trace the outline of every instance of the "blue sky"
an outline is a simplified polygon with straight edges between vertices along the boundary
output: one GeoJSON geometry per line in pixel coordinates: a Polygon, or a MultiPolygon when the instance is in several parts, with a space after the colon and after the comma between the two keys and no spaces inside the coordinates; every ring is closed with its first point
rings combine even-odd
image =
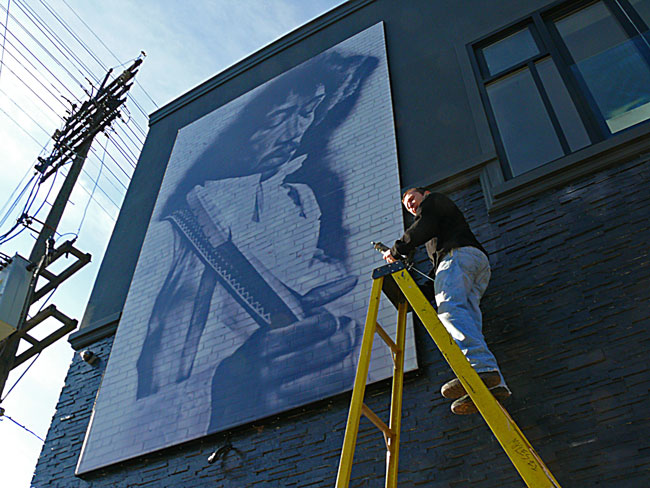
{"type": "MultiPolygon", "coordinates": [[[[114,0],[110,2],[92,0],[0,0],[1,43],[6,20],[7,32],[0,82],[0,138],[1,142],[0,219],[6,213],[10,195],[31,172],[36,156],[49,154],[47,143],[54,130],[60,127],[66,104],[46,89],[58,82],[43,68],[35,78],[22,71],[28,48],[80,99],[84,99],[83,89],[91,86],[73,67],[77,62],[63,59],[75,56],[99,78],[104,74],[103,69],[54,16],[53,11],[105,66],[116,67],[133,59],[143,50],[147,55],[131,93],[144,113],[149,113],[276,39],[343,2],[339,0],[221,0],[185,2],[178,0],[114,0]],[[38,15],[52,32],[65,41],[73,52],[64,55],[51,48],[58,61],[38,52],[38,44],[19,26],[19,21],[47,48],[45,34],[29,21],[28,12],[38,15]],[[77,83],[68,77],[59,62],[77,77],[77,83]],[[95,35],[109,47],[110,53],[95,35]]],[[[133,168],[128,160],[135,161],[136,157],[121,158],[120,151],[103,136],[99,136],[59,228],[59,244],[79,232],[77,247],[93,256],[93,262],[61,286],[51,300],[65,314],[80,321],[133,168]]],[[[43,352],[2,404],[9,416],[44,439],[74,351],[64,338],[43,352]]],[[[0,458],[3,486],[28,487],[42,445],[41,441],[5,418],[0,423],[3,454],[0,458]]],[[[137,127],[146,131],[146,118],[130,100],[126,114],[130,129],[121,129],[111,136],[127,153],[136,151],[136,142],[129,148],[128,139],[143,138],[137,127]]],[[[2,253],[28,256],[35,239],[27,231],[0,247],[2,253]]],[[[4,395],[23,372],[24,366],[14,371],[7,384],[4,395]]],[[[18,208],[0,228],[2,235],[17,217],[18,208]]],[[[34,335],[41,338],[52,330],[52,324],[46,324],[34,335]]],[[[53,188],[49,203],[63,178],[59,177],[53,188]]],[[[48,206],[46,202],[39,217],[45,218],[48,206]]],[[[38,197],[44,199],[50,181],[38,197]]]]}

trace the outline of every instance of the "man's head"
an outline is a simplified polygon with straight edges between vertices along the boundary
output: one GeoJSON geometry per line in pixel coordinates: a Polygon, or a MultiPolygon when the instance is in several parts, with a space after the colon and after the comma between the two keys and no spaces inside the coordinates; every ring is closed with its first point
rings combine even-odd
{"type": "Polygon", "coordinates": [[[261,122],[261,127],[254,132],[250,139],[252,152],[256,157],[252,164],[253,170],[259,172],[271,171],[290,160],[298,148],[304,134],[314,121],[316,110],[325,97],[325,87],[321,84],[314,88],[312,92],[301,94],[290,91],[284,100],[270,108],[261,122]]]}
{"type": "Polygon", "coordinates": [[[409,189],[403,194],[402,198],[402,202],[407,211],[412,214],[415,215],[422,201],[426,195],[430,193],[429,191],[424,188],[418,187],[409,189]]]}
{"type": "MultiPolygon", "coordinates": [[[[201,147],[200,152],[168,199],[163,212],[164,216],[184,204],[187,193],[194,187],[207,181],[259,174],[265,177],[271,176],[284,164],[300,155],[314,156],[312,162],[323,161],[329,139],[351,111],[359,95],[362,84],[377,66],[378,60],[372,56],[346,55],[336,52],[317,56],[269,81],[245,99],[231,101],[237,108],[232,113],[232,122],[215,134],[209,130],[204,133],[196,133],[196,148],[201,147]]],[[[309,171],[314,171],[315,163],[309,171]]]]}
{"type": "Polygon", "coordinates": [[[310,139],[301,147],[308,132],[325,134],[331,127],[319,127],[331,115],[329,124],[338,125],[343,119],[344,113],[340,110],[351,105],[359,91],[360,84],[376,66],[376,59],[364,56],[343,56],[335,51],[312,59],[272,80],[240,112],[237,124],[241,126],[236,140],[231,139],[228,143],[238,147],[238,158],[249,171],[263,174],[276,171],[280,166],[294,158],[298,149],[307,153],[310,139]]]}

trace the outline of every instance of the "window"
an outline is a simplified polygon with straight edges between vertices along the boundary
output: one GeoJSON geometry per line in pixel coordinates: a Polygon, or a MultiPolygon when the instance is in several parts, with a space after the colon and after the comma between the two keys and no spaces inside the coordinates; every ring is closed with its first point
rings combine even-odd
{"type": "Polygon", "coordinates": [[[594,143],[607,139],[620,132],[650,119],[650,0],[600,0],[564,4],[538,12],[503,31],[479,41],[472,46],[475,70],[493,134],[506,177],[511,178],[594,143]]]}

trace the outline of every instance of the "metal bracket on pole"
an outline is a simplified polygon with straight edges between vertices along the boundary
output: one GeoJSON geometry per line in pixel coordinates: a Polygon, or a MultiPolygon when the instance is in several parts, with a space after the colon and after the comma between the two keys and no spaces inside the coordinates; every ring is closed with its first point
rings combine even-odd
{"type": "Polygon", "coordinates": [[[39,276],[44,278],[49,281],[44,285],[34,292],[31,303],[38,301],[51,291],[57,288],[60,284],[89,263],[91,260],[91,255],[88,253],[84,253],[73,246],[73,241],[66,241],[49,256],[47,258],[46,267],[51,265],[62,256],[71,254],[78,259],[57,275],[45,269],[41,270],[39,276]]]}
{"type": "Polygon", "coordinates": [[[72,331],[77,327],[78,321],[70,318],[58,310],[55,305],[51,305],[38,313],[31,319],[26,322],[24,328],[15,332],[20,338],[25,340],[33,345],[29,349],[18,355],[15,359],[11,369],[15,368],[42,351],[46,348],[72,331]],[[63,324],[63,325],[43,339],[37,340],[26,333],[45,320],[51,317],[56,319],[63,324]]]}
{"type": "MultiPolygon", "coordinates": [[[[34,317],[24,322],[24,326],[20,329],[15,331],[14,335],[30,343],[31,347],[22,353],[16,356],[9,369],[13,369],[23,363],[72,331],[77,327],[78,321],[70,318],[58,310],[53,304],[37,313],[34,317]],[[50,316],[56,319],[63,325],[43,339],[39,341],[27,333],[50,316]]],[[[33,304],[55,289],[64,281],[90,262],[92,256],[88,253],[84,253],[73,246],[74,241],[67,241],[46,256],[44,266],[35,278],[44,277],[48,282],[35,291],[29,299],[29,305],[33,304]],[[51,272],[46,269],[60,258],[71,254],[76,258],[75,262],[58,274],[51,272]]]]}

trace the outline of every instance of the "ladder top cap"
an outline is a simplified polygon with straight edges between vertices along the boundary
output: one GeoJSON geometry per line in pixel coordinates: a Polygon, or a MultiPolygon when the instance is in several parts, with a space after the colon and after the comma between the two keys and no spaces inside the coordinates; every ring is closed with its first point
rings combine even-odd
{"type": "Polygon", "coordinates": [[[389,264],[384,265],[380,267],[374,269],[372,274],[372,278],[375,279],[389,275],[406,268],[405,263],[401,261],[397,261],[397,262],[389,264]]]}

